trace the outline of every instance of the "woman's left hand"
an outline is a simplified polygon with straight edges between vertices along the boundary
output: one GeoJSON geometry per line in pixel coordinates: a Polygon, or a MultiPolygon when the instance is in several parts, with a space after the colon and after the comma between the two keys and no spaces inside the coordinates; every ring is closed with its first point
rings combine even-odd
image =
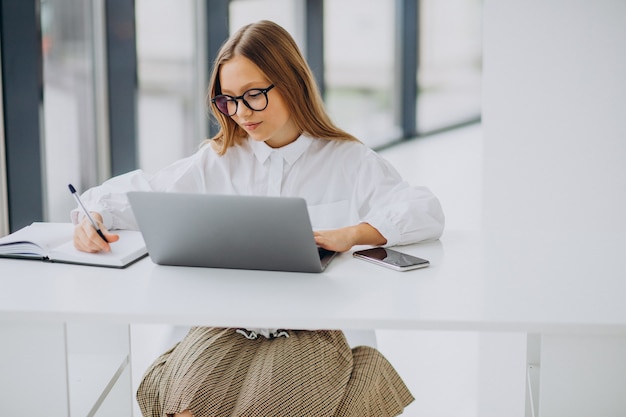
{"type": "Polygon", "coordinates": [[[344,252],[349,250],[356,245],[373,245],[377,246],[386,244],[386,239],[372,226],[367,223],[361,223],[357,225],[337,229],[318,231],[314,231],[314,237],[317,245],[325,249],[340,252],[344,252]]]}
{"type": "Polygon", "coordinates": [[[338,252],[344,252],[349,250],[354,245],[351,231],[346,228],[337,229],[320,231],[314,231],[314,237],[317,245],[325,249],[338,252]]]}

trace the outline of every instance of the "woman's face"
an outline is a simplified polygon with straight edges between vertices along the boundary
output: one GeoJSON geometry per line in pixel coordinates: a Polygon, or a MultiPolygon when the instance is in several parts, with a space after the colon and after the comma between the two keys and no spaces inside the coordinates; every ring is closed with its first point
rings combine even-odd
{"type": "MultiPolygon", "coordinates": [[[[274,148],[282,147],[296,140],[300,134],[292,119],[289,109],[280,93],[278,88],[274,88],[267,92],[268,103],[266,108],[261,111],[254,111],[247,107],[242,101],[238,100],[237,112],[230,117],[242,128],[246,131],[251,138],[257,141],[262,141],[274,148]]],[[[221,88],[221,93],[235,97],[240,96],[250,89],[265,89],[272,84],[252,61],[242,56],[236,56],[221,65],[219,76],[221,88]]]]}

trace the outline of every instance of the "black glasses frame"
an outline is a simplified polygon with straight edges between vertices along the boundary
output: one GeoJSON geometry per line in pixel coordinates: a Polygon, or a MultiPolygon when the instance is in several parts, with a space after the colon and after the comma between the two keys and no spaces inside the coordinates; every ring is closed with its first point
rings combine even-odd
{"type": "Polygon", "coordinates": [[[239,99],[243,102],[246,107],[253,111],[262,111],[266,109],[269,103],[269,99],[267,93],[276,86],[272,83],[269,87],[261,89],[257,88],[253,88],[246,91],[240,96],[233,96],[222,94],[216,96],[211,99],[211,101],[221,113],[229,117],[235,115],[238,110],[239,99]],[[244,97],[252,91],[258,91],[264,95],[266,100],[266,103],[264,107],[260,109],[256,109],[252,107],[249,103],[244,97]],[[235,110],[230,114],[222,110],[216,101],[224,97],[235,103],[235,110]]]}

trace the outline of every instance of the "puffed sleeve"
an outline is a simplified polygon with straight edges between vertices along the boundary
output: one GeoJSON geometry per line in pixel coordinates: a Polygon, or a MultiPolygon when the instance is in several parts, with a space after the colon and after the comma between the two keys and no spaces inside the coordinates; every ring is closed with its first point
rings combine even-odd
{"type": "Polygon", "coordinates": [[[354,197],[357,203],[360,218],[374,227],[388,240],[386,246],[408,244],[426,240],[434,240],[439,238],[443,232],[445,219],[440,202],[428,188],[420,186],[413,186],[403,180],[395,168],[385,159],[373,152],[369,152],[360,166],[354,197]]]}
{"type": "MultiPolygon", "coordinates": [[[[112,178],[99,185],[88,190],[80,196],[88,211],[102,214],[104,226],[108,229],[126,229],[137,230],[138,226],[135,219],[126,195],[130,191],[163,191],[196,193],[205,190],[205,176],[202,167],[207,154],[205,149],[187,158],[182,159],[160,170],[153,175],[141,170],[132,171],[112,178]]],[[[72,222],[76,224],[82,220],[83,212],[77,208],[70,212],[72,222]]]]}

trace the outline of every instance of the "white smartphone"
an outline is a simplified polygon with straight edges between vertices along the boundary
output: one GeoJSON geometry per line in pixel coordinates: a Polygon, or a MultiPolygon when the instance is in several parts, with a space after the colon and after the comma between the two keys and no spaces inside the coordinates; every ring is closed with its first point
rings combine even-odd
{"type": "Polygon", "coordinates": [[[353,252],[354,257],[361,259],[383,266],[399,271],[404,271],[426,267],[430,264],[428,260],[390,249],[381,247],[376,247],[369,249],[361,250],[353,252]]]}

